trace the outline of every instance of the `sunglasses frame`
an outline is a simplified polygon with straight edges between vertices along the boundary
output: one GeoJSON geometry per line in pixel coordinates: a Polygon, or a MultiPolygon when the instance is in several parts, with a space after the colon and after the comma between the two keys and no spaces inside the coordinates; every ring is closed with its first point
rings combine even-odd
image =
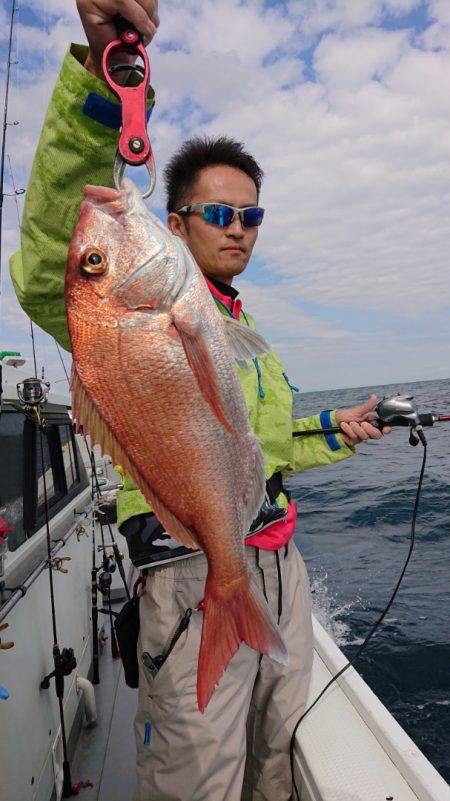
{"type": "Polygon", "coordinates": [[[233,223],[237,215],[239,218],[242,226],[248,228],[259,227],[263,221],[265,209],[259,206],[235,207],[229,204],[213,202],[205,202],[203,203],[196,203],[187,205],[178,209],[175,213],[188,215],[195,211],[202,212],[204,221],[222,228],[227,227],[233,223]],[[222,207],[233,210],[234,214],[230,222],[225,225],[221,225],[220,223],[215,223],[205,218],[205,211],[206,207],[222,207]],[[257,209],[262,212],[260,223],[250,226],[244,224],[244,212],[251,209],[252,211],[257,209]]]}

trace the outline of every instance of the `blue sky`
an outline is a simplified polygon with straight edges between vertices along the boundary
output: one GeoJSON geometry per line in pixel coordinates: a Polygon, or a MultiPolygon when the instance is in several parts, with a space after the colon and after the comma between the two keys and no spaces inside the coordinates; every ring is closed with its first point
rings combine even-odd
{"type": "MultiPolygon", "coordinates": [[[[261,332],[274,344],[293,382],[305,390],[368,385],[448,377],[448,363],[450,276],[450,4],[445,0],[294,0],[290,1],[230,0],[225,5],[209,0],[196,3],[168,0],[160,2],[161,27],[149,50],[157,104],[149,127],[158,170],[184,138],[196,133],[231,134],[245,143],[264,167],[265,178],[261,200],[267,211],[252,261],[237,285],[261,332]]],[[[7,128],[7,150],[17,186],[25,188],[49,96],[69,41],[85,41],[74,3],[64,0],[23,0],[16,21],[11,79],[9,120],[20,120],[20,125],[7,128]]],[[[7,269],[7,258],[18,246],[18,226],[14,198],[5,198],[0,349],[20,349],[30,358],[29,322],[15,300],[7,269]]],[[[51,338],[37,330],[38,365],[44,364],[49,379],[63,382],[64,373],[51,338]]],[[[10,2],[0,5],[2,66],[7,42],[10,2]]],[[[164,199],[160,183],[149,205],[163,217],[164,199]]],[[[12,191],[8,161],[5,167],[6,192],[12,191]]]]}

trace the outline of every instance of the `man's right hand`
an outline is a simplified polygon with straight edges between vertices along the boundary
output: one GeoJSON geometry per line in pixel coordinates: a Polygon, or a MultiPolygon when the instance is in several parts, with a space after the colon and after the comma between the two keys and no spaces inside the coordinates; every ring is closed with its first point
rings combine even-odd
{"type": "MultiPolygon", "coordinates": [[[[90,72],[103,80],[102,57],[105,47],[112,41],[117,38],[117,31],[115,23],[115,16],[120,15],[134,26],[144,37],[145,46],[149,43],[155,34],[159,25],[158,6],[158,0],[77,0],[77,7],[89,44],[89,53],[84,66],[90,72]]],[[[125,60],[122,54],[121,60],[122,64],[125,60]]],[[[128,57],[131,62],[132,57],[128,57]]]]}

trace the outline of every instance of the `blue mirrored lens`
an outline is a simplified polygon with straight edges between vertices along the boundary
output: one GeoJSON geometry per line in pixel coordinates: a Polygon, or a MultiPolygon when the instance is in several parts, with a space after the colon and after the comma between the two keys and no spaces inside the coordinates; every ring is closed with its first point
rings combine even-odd
{"type": "Polygon", "coordinates": [[[244,227],[253,227],[261,225],[263,219],[264,213],[264,209],[257,207],[247,209],[242,212],[243,222],[244,227]]]}
{"type": "Polygon", "coordinates": [[[218,204],[208,204],[204,206],[204,218],[207,222],[224,227],[228,226],[232,221],[234,214],[234,210],[229,206],[218,204]]]}

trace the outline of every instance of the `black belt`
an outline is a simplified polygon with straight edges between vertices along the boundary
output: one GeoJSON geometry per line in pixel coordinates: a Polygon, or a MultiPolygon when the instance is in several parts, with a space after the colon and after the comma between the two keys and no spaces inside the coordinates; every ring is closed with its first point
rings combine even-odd
{"type": "Polygon", "coordinates": [[[266,480],[266,491],[271,503],[274,504],[278,496],[282,491],[287,497],[289,501],[290,497],[290,493],[283,485],[282,475],[280,471],[274,473],[270,478],[266,480]]]}
{"type": "MultiPolygon", "coordinates": [[[[185,547],[180,543],[179,547],[165,547],[164,540],[170,540],[170,537],[153,513],[150,512],[136,515],[123,522],[120,527],[120,532],[127,540],[130,559],[138,569],[163,561],[167,561],[193,554],[193,550],[185,547]]],[[[252,534],[260,531],[270,524],[286,515],[286,510],[274,506],[278,496],[283,491],[290,500],[290,494],[283,486],[281,472],[276,472],[266,482],[266,491],[270,504],[266,499],[251,526],[249,533],[252,534]]]]}

